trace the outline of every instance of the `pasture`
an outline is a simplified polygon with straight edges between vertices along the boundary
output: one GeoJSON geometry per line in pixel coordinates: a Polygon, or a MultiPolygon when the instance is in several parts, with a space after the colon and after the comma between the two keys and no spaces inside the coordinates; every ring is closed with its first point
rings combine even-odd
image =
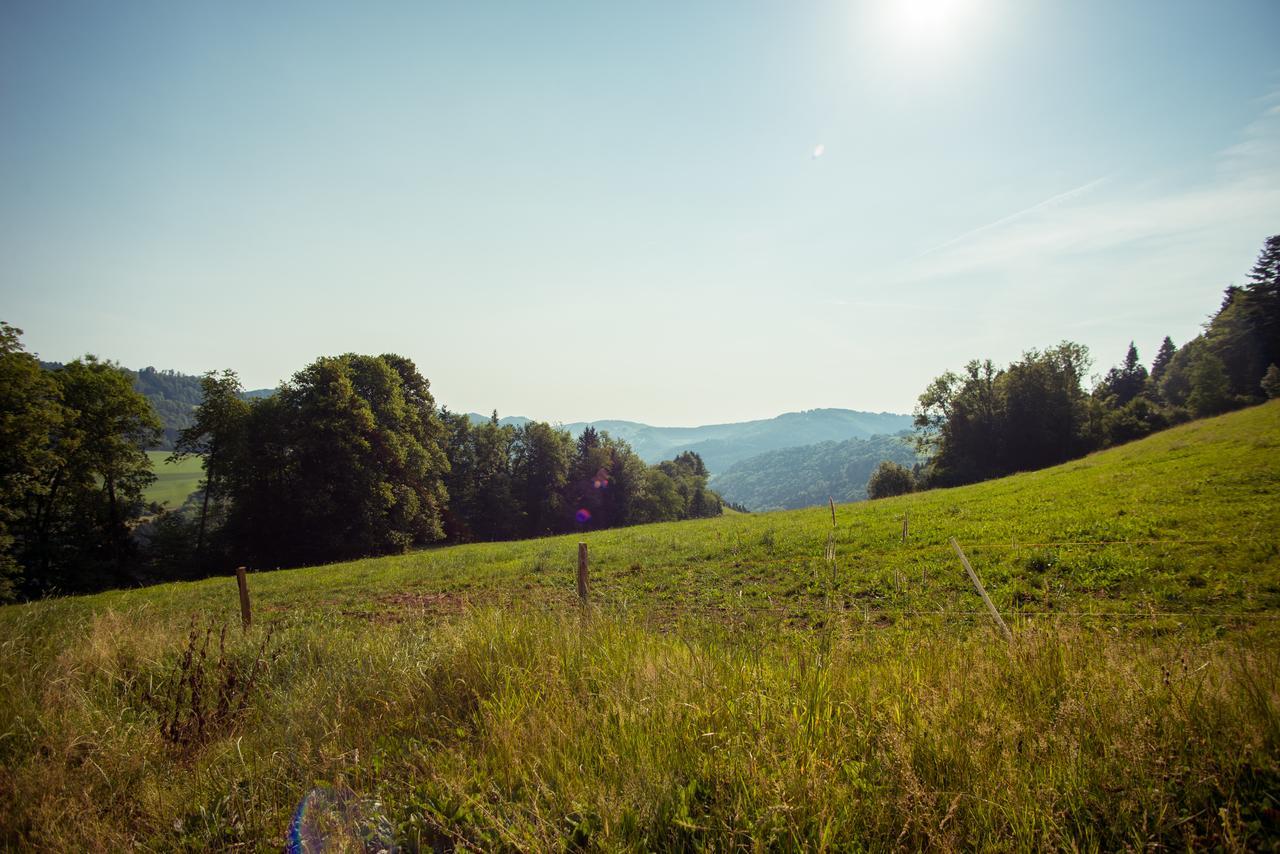
{"type": "Polygon", "coordinates": [[[655,525],[520,542],[458,546],[321,567],[249,573],[254,625],[242,632],[234,580],[221,578],[0,608],[0,843],[62,849],[279,849],[303,798],[325,817],[329,842],[393,841],[410,850],[788,850],[1033,848],[1272,847],[1280,840],[1280,535],[1280,402],[1170,430],[1063,466],[972,486],[836,507],[835,524],[825,508],[655,525]],[[1015,635],[1011,644],[998,636],[948,542],[958,540],[1015,635]],[[590,605],[578,605],[573,579],[578,541],[590,547],[590,605]]]}

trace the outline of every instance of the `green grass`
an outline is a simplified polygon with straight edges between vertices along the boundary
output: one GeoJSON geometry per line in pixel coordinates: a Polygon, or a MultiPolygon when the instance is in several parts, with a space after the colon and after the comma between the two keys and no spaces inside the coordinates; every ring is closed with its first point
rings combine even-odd
{"type": "Polygon", "coordinates": [[[1280,402],[1183,427],[1060,467],[964,488],[838,507],[836,578],[822,555],[832,523],[827,507],[589,533],[594,606],[581,616],[572,590],[577,537],[433,549],[399,557],[250,575],[256,626],[240,634],[234,581],[224,578],[0,608],[0,844],[68,850],[280,848],[294,806],[317,783],[346,789],[401,842],[489,850],[678,850],[725,849],[1274,847],[1280,840],[1280,538],[1280,402]],[[947,543],[957,537],[1016,633],[1012,645],[999,641],[947,543]],[[197,649],[208,625],[232,624],[225,656],[197,649]],[[226,696],[245,699],[242,714],[218,716],[218,693],[231,683],[226,696]],[[244,686],[269,624],[273,632],[257,676],[244,686]],[[167,740],[175,720],[201,736],[167,740]],[[182,667],[194,618],[197,653],[182,667]],[[901,544],[902,514],[910,510],[911,538],[901,544]]]}
{"type": "Polygon", "coordinates": [[[203,476],[202,460],[198,457],[191,457],[176,463],[166,463],[169,451],[146,451],[156,475],[156,481],[144,492],[144,499],[148,502],[156,502],[169,509],[175,509],[181,506],[190,495],[196,491],[203,476]]]}

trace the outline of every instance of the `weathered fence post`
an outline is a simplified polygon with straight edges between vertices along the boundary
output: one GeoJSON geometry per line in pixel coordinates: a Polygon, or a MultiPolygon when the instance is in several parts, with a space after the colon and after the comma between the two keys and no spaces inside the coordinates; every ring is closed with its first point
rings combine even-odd
{"type": "Polygon", "coordinates": [[[836,522],[836,514],[834,502],[833,497],[829,496],[829,501],[830,509],[832,520],[833,528],[837,527],[836,522]]]}
{"type": "Polygon", "coordinates": [[[909,522],[909,507],[904,513],[903,525],[902,526],[901,540],[902,544],[906,544],[908,536],[909,522]]]}
{"type": "Polygon", "coordinates": [[[993,619],[1001,630],[1006,639],[1012,642],[1012,633],[994,605],[978,577],[955,538],[951,537],[950,543],[960,559],[971,581],[980,594],[993,619]]]}
{"type": "Polygon", "coordinates": [[[237,583],[238,585],[242,622],[243,628],[248,629],[251,625],[251,612],[249,594],[246,575],[246,567],[240,565],[236,570],[237,583]]]}
{"type": "Polygon", "coordinates": [[[577,589],[580,603],[585,606],[588,602],[588,548],[585,542],[578,543],[578,560],[577,589]]]}

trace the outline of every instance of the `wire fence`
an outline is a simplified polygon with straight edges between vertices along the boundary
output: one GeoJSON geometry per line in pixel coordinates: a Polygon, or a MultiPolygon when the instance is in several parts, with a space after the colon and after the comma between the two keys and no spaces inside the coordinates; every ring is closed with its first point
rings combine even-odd
{"type": "MultiPolygon", "coordinates": [[[[993,618],[992,612],[955,607],[957,598],[973,592],[959,574],[955,577],[923,567],[919,580],[885,564],[908,553],[960,551],[952,542],[912,542],[904,526],[902,541],[879,548],[862,548],[841,558],[837,551],[855,544],[839,542],[834,527],[828,533],[825,555],[807,560],[804,571],[813,570],[810,592],[776,603],[770,595],[768,604],[743,601],[741,589],[699,586],[697,590],[673,590],[628,596],[606,584],[595,604],[604,609],[649,612],[664,616],[712,616],[722,619],[771,616],[801,624],[820,622],[832,617],[869,623],[895,622],[901,620],[983,621],[993,618]],[[890,603],[921,595],[929,587],[929,593],[943,598],[935,608],[901,607],[890,603]],[[823,563],[830,569],[830,581],[821,580],[823,563]]],[[[1016,623],[1069,620],[1123,623],[1173,621],[1210,621],[1257,624],[1280,620],[1280,612],[1258,610],[1163,610],[1152,607],[1133,610],[1062,609],[1005,604],[1000,610],[1016,623]]],[[[985,542],[965,544],[967,551],[1042,549],[1151,548],[1175,549],[1208,546],[1240,547],[1256,543],[1256,539],[1242,538],[1067,540],[985,542]]],[[[985,594],[976,576],[973,583],[985,594]]],[[[1078,590],[1075,595],[1088,595],[1087,591],[1078,590]]]]}

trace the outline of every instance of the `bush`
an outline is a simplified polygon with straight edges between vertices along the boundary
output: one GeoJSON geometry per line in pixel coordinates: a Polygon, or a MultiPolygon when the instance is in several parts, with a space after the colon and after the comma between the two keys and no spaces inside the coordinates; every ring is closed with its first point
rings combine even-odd
{"type": "Polygon", "coordinates": [[[871,475],[866,488],[867,494],[870,499],[874,499],[906,494],[914,491],[916,486],[912,472],[899,464],[889,461],[882,461],[871,475]]]}
{"type": "Polygon", "coordinates": [[[1280,367],[1273,363],[1269,367],[1261,382],[1261,386],[1268,399],[1273,399],[1280,398],[1280,367]]]}

